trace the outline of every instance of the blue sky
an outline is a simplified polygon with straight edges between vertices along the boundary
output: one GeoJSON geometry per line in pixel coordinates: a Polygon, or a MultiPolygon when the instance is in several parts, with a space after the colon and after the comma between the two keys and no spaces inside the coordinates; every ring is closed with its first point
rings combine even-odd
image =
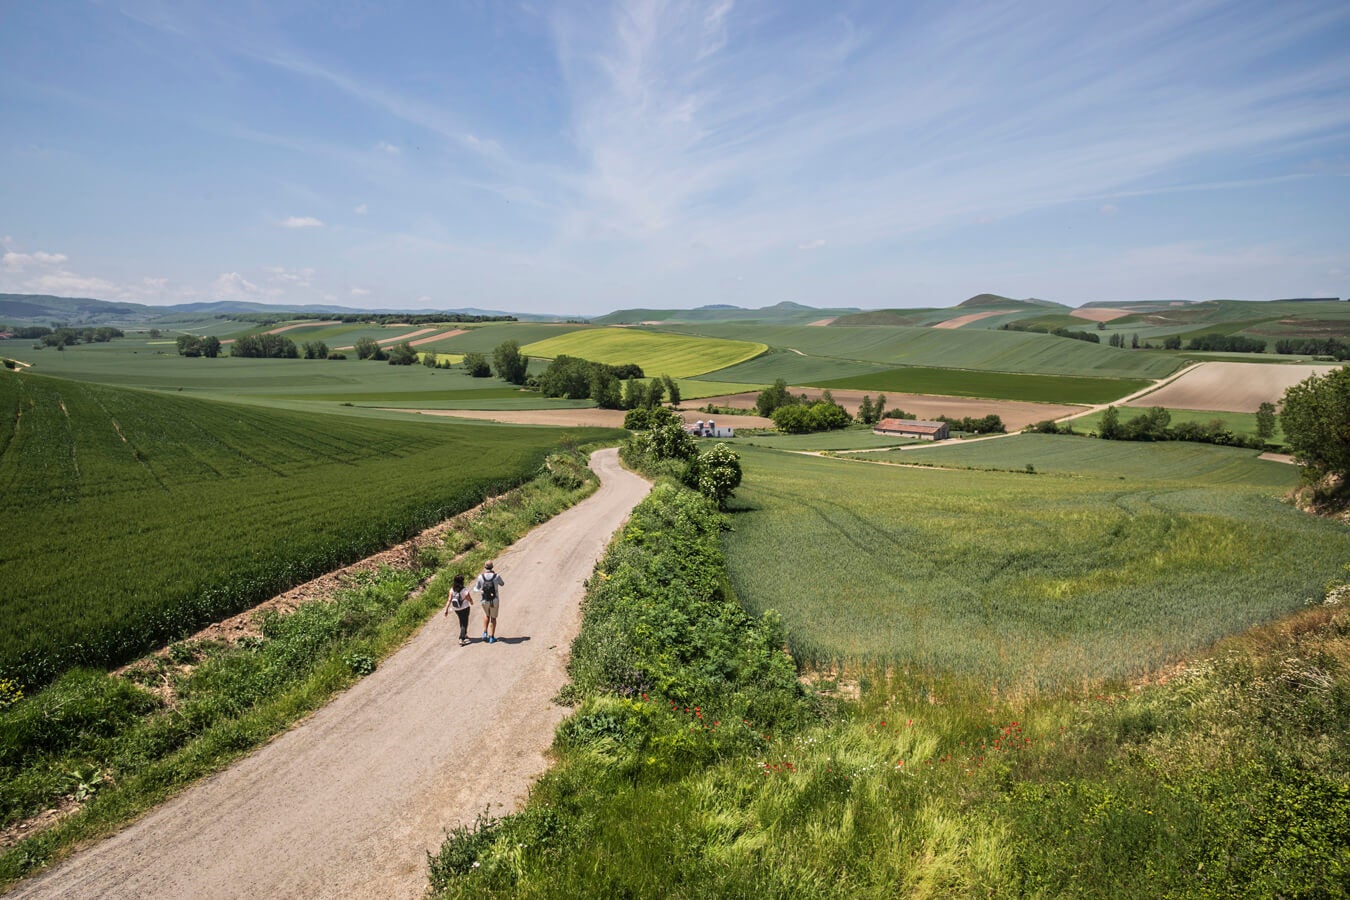
{"type": "Polygon", "coordinates": [[[1350,3],[1325,3],[693,2],[570,3],[448,2],[0,2],[0,290],[158,303],[226,299],[389,308],[485,308],[592,315],[623,307],[761,306],[787,300],[818,306],[949,306],[981,291],[1062,301],[1350,296],[1350,3]]]}

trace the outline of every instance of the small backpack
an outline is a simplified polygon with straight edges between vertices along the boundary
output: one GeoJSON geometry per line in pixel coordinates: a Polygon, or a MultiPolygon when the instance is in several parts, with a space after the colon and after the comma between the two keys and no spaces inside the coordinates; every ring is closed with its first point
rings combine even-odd
{"type": "Polygon", "coordinates": [[[497,577],[495,573],[485,573],[482,578],[483,585],[482,590],[482,599],[485,601],[496,601],[498,596],[497,577]]]}

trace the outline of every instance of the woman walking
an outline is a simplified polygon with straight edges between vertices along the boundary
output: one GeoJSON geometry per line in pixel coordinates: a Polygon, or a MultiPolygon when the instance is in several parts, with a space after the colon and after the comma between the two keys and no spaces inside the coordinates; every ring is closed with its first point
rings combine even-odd
{"type": "Polygon", "coordinates": [[[470,607],[473,601],[471,591],[465,588],[463,574],[455,574],[453,578],[450,592],[444,615],[447,616],[452,608],[457,614],[460,629],[459,640],[460,646],[468,644],[467,631],[470,607]]]}

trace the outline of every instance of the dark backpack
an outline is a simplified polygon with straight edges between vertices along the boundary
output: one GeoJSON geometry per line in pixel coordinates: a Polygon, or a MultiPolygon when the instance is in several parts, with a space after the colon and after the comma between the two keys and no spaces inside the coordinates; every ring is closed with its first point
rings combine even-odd
{"type": "Polygon", "coordinates": [[[485,573],[482,578],[483,587],[481,592],[483,601],[496,601],[498,598],[498,592],[497,577],[495,573],[485,573]]]}

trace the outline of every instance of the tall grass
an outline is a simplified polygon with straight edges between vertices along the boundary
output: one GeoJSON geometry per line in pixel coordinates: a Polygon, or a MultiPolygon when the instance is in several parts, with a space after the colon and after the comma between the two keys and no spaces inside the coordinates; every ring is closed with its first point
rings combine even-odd
{"type": "Polygon", "coordinates": [[[619,643],[612,676],[578,678],[579,709],[558,729],[558,765],[538,784],[522,813],[455,828],[431,862],[432,885],[438,897],[991,897],[1343,897],[1350,863],[1350,618],[1343,605],[1323,605],[1219,646],[1214,654],[1145,685],[1095,681],[1074,690],[1009,697],[966,675],[866,670],[857,703],[776,691],[760,669],[728,671],[706,705],[633,682],[652,666],[676,673],[680,659],[700,668],[709,661],[705,628],[718,635],[716,606],[690,605],[683,591],[666,592],[687,561],[700,565],[700,583],[715,582],[705,523],[686,521],[668,492],[656,491],[636,523],[604,561],[576,650],[619,643]],[[725,720],[721,699],[751,689],[773,698],[774,715],[725,720]],[[624,610],[621,629],[593,612],[601,596],[624,610]],[[685,627],[652,644],[653,625],[675,617],[685,627]]]}
{"type": "MultiPolygon", "coordinates": [[[[730,504],[733,526],[725,538],[733,584],[749,609],[781,612],[795,658],[809,665],[882,663],[921,671],[954,672],[1006,688],[1052,689],[1161,667],[1228,634],[1303,607],[1345,560],[1346,527],[1310,518],[1275,500],[1270,489],[1226,482],[1221,489],[1166,477],[1165,456],[1137,445],[1141,467],[1152,465],[1156,478],[1056,477],[1005,472],[949,471],[874,466],[747,448],[743,455],[744,483],[730,504]]],[[[964,448],[922,452],[938,466],[964,448]]],[[[1049,438],[1071,446],[1101,443],[1085,439],[1049,438]]]]}

